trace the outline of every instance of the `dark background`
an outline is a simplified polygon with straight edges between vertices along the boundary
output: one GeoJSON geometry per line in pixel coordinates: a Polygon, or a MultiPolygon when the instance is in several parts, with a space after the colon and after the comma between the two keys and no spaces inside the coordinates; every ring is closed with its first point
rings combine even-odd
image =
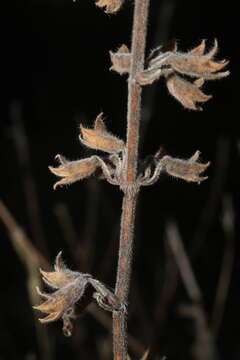
{"type": "MultiPolygon", "coordinates": [[[[202,161],[211,161],[211,166],[207,171],[209,179],[200,186],[163,176],[157,184],[141,191],[137,218],[132,287],[129,309],[129,331],[140,344],[131,348],[132,359],[139,358],[142,349],[151,347],[153,359],[160,359],[164,354],[169,359],[239,359],[240,353],[240,296],[238,256],[239,176],[239,59],[238,28],[239,16],[235,2],[203,1],[151,0],[147,53],[160,44],[167,45],[171,39],[177,39],[180,50],[185,51],[198,45],[202,39],[208,39],[208,49],[218,38],[219,46],[218,59],[230,59],[231,77],[218,81],[208,82],[204,87],[206,93],[214,97],[204,105],[202,113],[185,110],[168,94],[163,79],[151,87],[144,88],[142,130],[140,152],[142,158],[157,151],[161,145],[169,155],[188,158],[197,150],[202,150],[202,161]],[[225,307],[216,317],[223,318],[214,342],[218,350],[218,355],[206,355],[204,351],[209,348],[208,340],[203,340],[199,351],[192,353],[192,347],[200,338],[193,315],[187,318],[180,315],[179,305],[193,303],[178,273],[175,260],[168,245],[166,230],[172,222],[176,224],[189,257],[202,293],[206,323],[202,334],[208,336],[208,325],[212,329],[215,299],[220,273],[232,269],[230,286],[227,290],[225,307]],[[229,215],[230,229],[224,227],[223,214],[229,215]]],[[[1,116],[1,198],[7,208],[38,250],[51,262],[61,248],[70,268],[89,272],[109,285],[114,287],[122,193],[118,189],[95,178],[53,191],[52,187],[56,179],[48,170],[47,165],[57,165],[53,157],[59,152],[72,160],[92,155],[93,151],[83,148],[78,142],[79,122],[90,127],[97,114],[102,111],[107,117],[108,129],[125,140],[127,91],[125,77],[109,71],[110,63],[108,51],[115,50],[123,43],[130,45],[133,1],[127,1],[118,15],[107,15],[90,0],[14,1],[5,2],[3,9],[4,21],[1,46],[3,101],[1,116]],[[79,256],[79,246],[84,248],[85,256],[79,256]]],[[[48,326],[47,333],[37,335],[27,284],[28,275],[26,265],[15,251],[11,233],[1,222],[0,267],[2,275],[0,309],[0,359],[111,359],[111,334],[96,317],[88,313],[76,322],[74,336],[69,339],[62,335],[60,322],[48,326]],[[50,344],[48,352],[41,344],[50,344]]]]}

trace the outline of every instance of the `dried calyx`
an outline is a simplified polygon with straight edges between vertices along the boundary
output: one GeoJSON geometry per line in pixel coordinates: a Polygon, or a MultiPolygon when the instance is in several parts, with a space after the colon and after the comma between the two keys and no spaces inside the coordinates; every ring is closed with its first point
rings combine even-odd
{"type": "Polygon", "coordinates": [[[60,164],[60,166],[56,168],[49,166],[49,170],[54,174],[62,178],[61,180],[55,183],[53,188],[56,189],[58,186],[70,184],[93,175],[100,166],[97,156],[92,156],[88,158],[83,159],[74,161],[69,161],[63,156],[58,154],[56,157],[60,164]]]}
{"type": "Polygon", "coordinates": [[[125,45],[123,45],[115,52],[110,51],[110,56],[112,63],[112,67],[111,65],[110,70],[113,70],[117,72],[121,75],[129,72],[131,59],[131,55],[127,46],[125,45]]]}
{"type": "Polygon", "coordinates": [[[124,2],[124,0],[99,0],[95,2],[98,7],[105,8],[105,12],[108,13],[115,13],[119,11],[122,6],[122,5],[124,2]]]}
{"type": "Polygon", "coordinates": [[[95,175],[100,178],[103,178],[116,186],[118,183],[116,177],[119,175],[121,166],[121,157],[117,154],[124,152],[125,148],[124,142],[108,132],[104,123],[102,113],[97,116],[95,121],[94,128],[90,129],[80,126],[82,135],[79,137],[81,142],[92,149],[99,150],[109,153],[110,155],[102,157],[94,155],[90,157],[74,161],[68,161],[63,155],[57,155],[56,158],[60,164],[58,167],[49,166],[49,170],[56,175],[63,178],[54,184],[54,190],[59,186],[70,184],[89,177],[90,176],[95,175]]]}
{"type": "Polygon", "coordinates": [[[211,50],[204,54],[205,50],[205,39],[200,44],[200,45],[186,53],[178,52],[177,49],[177,44],[175,43],[170,51],[162,52],[161,47],[152,53],[158,52],[158,54],[150,60],[147,69],[137,74],[136,79],[141,85],[148,85],[159,79],[161,76],[165,77],[169,92],[186,108],[194,110],[203,110],[195,104],[198,102],[204,102],[211,98],[211,96],[205,95],[200,89],[205,80],[211,80],[220,79],[229,75],[230,71],[220,72],[228,63],[228,61],[215,61],[214,58],[218,50],[218,44],[216,40],[211,50]],[[191,82],[183,78],[182,75],[198,78],[195,82],[191,82]]]}
{"type": "Polygon", "coordinates": [[[174,177],[182,179],[189,182],[196,182],[199,184],[209,177],[200,175],[210,166],[210,162],[204,164],[204,163],[199,162],[200,151],[196,151],[193,156],[186,160],[170,157],[172,156],[166,155],[159,158],[159,153],[157,153],[153,159],[152,163],[147,166],[144,171],[142,175],[139,176],[138,180],[141,185],[146,186],[154,184],[158,180],[161,173],[164,172],[174,177]]]}
{"type": "Polygon", "coordinates": [[[86,146],[94,149],[103,151],[109,153],[118,153],[123,151],[125,147],[124,142],[107,131],[104,121],[102,112],[97,117],[95,121],[94,128],[92,129],[86,128],[81,125],[80,124],[80,128],[82,135],[79,136],[80,141],[86,146]]]}
{"type": "Polygon", "coordinates": [[[40,270],[44,281],[50,287],[57,290],[52,293],[46,293],[37,288],[38,294],[47,300],[40,305],[33,307],[49,315],[44,318],[39,319],[41,323],[47,323],[62,319],[63,323],[63,331],[66,336],[70,336],[72,333],[72,321],[76,316],[76,307],[82,311],[94,300],[98,303],[99,306],[108,311],[125,311],[124,305],[120,303],[115,294],[101,282],[95,279],[89,274],[82,273],[69,270],[63,262],[60,251],[56,258],[53,272],[47,272],[40,270]]]}

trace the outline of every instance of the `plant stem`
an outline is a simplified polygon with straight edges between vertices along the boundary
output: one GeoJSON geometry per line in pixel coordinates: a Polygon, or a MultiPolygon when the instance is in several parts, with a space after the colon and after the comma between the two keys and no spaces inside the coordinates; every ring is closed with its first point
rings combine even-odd
{"type": "MultiPolygon", "coordinates": [[[[122,186],[124,193],[122,209],[119,252],[118,263],[116,286],[115,292],[122,303],[127,304],[131,274],[135,213],[137,199],[139,188],[136,182],[138,158],[139,128],[141,109],[141,86],[135,82],[135,78],[136,74],[144,69],[145,48],[147,31],[147,23],[149,4],[150,0],[135,0],[134,16],[133,23],[131,58],[131,67],[128,82],[128,113],[127,118],[128,122],[127,135],[126,172],[123,186],[122,186]]],[[[114,360],[127,360],[128,355],[127,348],[127,312],[121,311],[113,313],[113,328],[114,360]]]]}

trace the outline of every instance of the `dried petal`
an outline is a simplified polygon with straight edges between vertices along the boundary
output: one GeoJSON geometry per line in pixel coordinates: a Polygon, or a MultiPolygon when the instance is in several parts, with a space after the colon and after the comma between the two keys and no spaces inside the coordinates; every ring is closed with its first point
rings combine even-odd
{"type": "Polygon", "coordinates": [[[96,120],[94,129],[90,129],[86,128],[81,125],[80,126],[82,136],[79,136],[81,142],[85,145],[91,148],[104,151],[110,153],[118,153],[123,151],[124,147],[124,142],[108,132],[107,131],[105,125],[103,128],[103,123],[102,114],[100,114],[97,118],[96,120]]]}
{"type": "Polygon", "coordinates": [[[124,1],[125,0],[100,0],[95,4],[99,7],[106,7],[105,12],[108,13],[116,13],[121,7],[124,1]]]}
{"type": "Polygon", "coordinates": [[[187,181],[200,183],[208,178],[209,177],[200,177],[201,173],[205,171],[206,169],[210,164],[210,162],[204,164],[197,162],[199,158],[200,153],[201,152],[197,151],[195,153],[190,159],[186,160],[179,159],[175,158],[171,158],[170,156],[166,156],[161,160],[160,160],[165,170],[168,174],[178,178],[181,178],[187,181]]]}
{"type": "Polygon", "coordinates": [[[83,179],[92,175],[96,170],[99,166],[99,163],[96,157],[94,156],[85,159],[74,161],[67,161],[63,156],[59,155],[57,155],[57,157],[61,165],[60,166],[56,168],[49,166],[49,170],[56,175],[64,178],[54,184],[54,189],[61,185],[70,184],[79,180],[83,179]]]}
{"type": "Polygon", "coordinates": [[[213,96],[207,95],[205,95],[199,88],[200,84],[201,86],[202,81],[198,81],[200,82],[196,84],[195,83],[191,83],[175,74],[173,74],[167,78],[167,87],[171,95],[172,95],[185,107],[189,109],[196,110],[202,110],[202,108],[196,105],[196,102],[205,102],[211,98],[213,96]]]}
{"type": "Polygon", "coordinates": [[[113,70],[121,74],[129,72],[131,59],[131,55],[127,46],[126,45],[122,45],[117,51],[118,52],[114,52],[110,51],[110,56],[112,63],[112,67],[111,65],[110,70],[113,70]]]}

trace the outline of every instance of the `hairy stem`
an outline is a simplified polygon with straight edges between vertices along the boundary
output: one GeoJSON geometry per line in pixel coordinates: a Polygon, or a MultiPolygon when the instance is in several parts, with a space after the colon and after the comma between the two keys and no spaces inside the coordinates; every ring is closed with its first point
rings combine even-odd
{"type": "MultiPolygon", "coordinates": [[[[120,239],[119,253],[117,274],[116,287],[115,292],[121,302],[127,304],[128,297],[132,263],[133,240],[135,217],[135,210],[139,188],[136,181],[138,158],[139,126],[141,111],[141,86],[136,83],[135,79],[135,75],[144,69],[145,44],[146,42],[148,10],[150,0],[135,0],[132,39],[132,44],[131,55],[132,53],[131,67],[128,82],[128,113],[127,118],[128,122],[127,135],[126,172],[122,187],[124,194],[122,208],[120,239]]],[[[114,360],[127,360],[127,312],[123,311],[113,313],[114,360]]]]}

